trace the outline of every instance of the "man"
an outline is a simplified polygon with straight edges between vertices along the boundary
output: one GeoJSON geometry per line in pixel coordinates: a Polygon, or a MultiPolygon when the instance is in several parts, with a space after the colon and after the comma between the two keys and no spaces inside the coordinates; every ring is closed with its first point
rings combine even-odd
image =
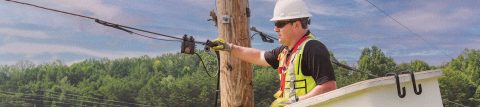
{"type": "Polygon", "coordinates": [[[222,42],[224,41],[219,39],[212,41],[219,45],[212,48],[215,49],[230,52],[233,56],[247,62],[263,66],[270,66],[278,70],[280,77],[280,90],[274,95],[277,99],[273,102],[271,106],[282,106],[302,100],[336,89],[336,82],[332,66],[330,62],[328,50],[320,41],[317,41],[308,29],[308,25],[310,20],[311,14],[309,13],[305,3],[301,0],[277,0],[274,11],[273,19],[271,19],[275,24],[274,31],[278,33],[279,42],[283,45],[267,52],[252,48],[238,46],[233,44],[222,42]]]}

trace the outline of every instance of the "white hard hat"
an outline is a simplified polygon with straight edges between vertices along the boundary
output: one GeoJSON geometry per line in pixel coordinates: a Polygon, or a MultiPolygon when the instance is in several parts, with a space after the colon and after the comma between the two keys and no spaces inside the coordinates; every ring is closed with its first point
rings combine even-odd
{"type": "Polygon", "coordinates": [[[308,17],[312,16],[309,12],[307,7],[303,0],[277,0],[276,4],[275,5],[273,17],[270,21],[275,21],[280,20],[291,19],[308,17]]]}

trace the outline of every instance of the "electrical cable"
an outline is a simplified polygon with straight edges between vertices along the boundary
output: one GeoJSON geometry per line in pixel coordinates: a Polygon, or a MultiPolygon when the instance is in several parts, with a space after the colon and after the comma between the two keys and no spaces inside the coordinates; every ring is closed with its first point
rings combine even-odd
{"type": "Polygon", "coordinates": [[[214,76],[211,76],[208,72],[207,67],[205,65],[203,60],[198,53],[194,53],[200,58],[202,65],[203,63],[203,68],[204,66],[205,71],[209,77],[214,77],[216,76],[217,77],[217,81],[216,86],[217,84],[217,89],[215,91],[216,95],[215,96],[215,106],[213,107],[217,107],[218,99],[219,90],[220,76],[219,77],[220,71],[220,56],[218,51],[215,51],[216,56],[217,60],[218,69],[216,70],[218,70],[216,75],[214,76]]]}
{"type": "MultiPolygon", "coordinates": [[[[253,40],[253,37],[256,35],[260,35],[261,38],[263,42],[273,43],[274,40],[277,40],[278,42],[278,39],[269,35],[264,35],[266,36],[262,37],[263,35],[260,34],[262,33],[254,33],[254,35],[253,33],[251,37],[250,35],[250,39],[253,40]]],[[[245,38],[246,39],[241,39],[243,40],[247,39],[245,38]]]]}
{"type": "Polygon", "coordinates": [[[220,82],[220,56],[219,51],[216,51],[215,53],[217,57],[218,65],[217,78],[217,82],[216,86],[217,84],[217,89],[214,91],[216,92],[215,99],[215,106],[213,107],[217,107],[218,101],[218,97],[220,92],[219,88],[220,90],[220,84],[219,86],[220,82]]]}
{"type": "Polygon", "coordinates": [[[132,34],[138,35],[143,37],[152,39],[156,40],[167,41],[172,41],[183,42],[180,40],[172,40],[157,38],[153,37],[144,35],[142,34],[137,33],[133,32],[132,33],[132,34]]]}
{"type": "Polygon", "coordinates": [[[253,41],[253,37],[258,34],[260,33],[255,33],[250,37],[253,41]]]}
{"type": "Polygon", "coordinates": [[[469,107],[462,104],[454,102],[449,100],[444,100],[446,101],[453,104],[464,107],[469,107]]]}
{"type": "MultiPolygon", "coordinates": [[[[133,103],[121,101],[114,100],[104,99],[97,98],[84,96],[73,94],[64,93],[64,95],[72,96],[77,97],[88,98],[86,99],[100,100],[104,101],[117,103],[128,104],[132,105],[145,106],[151,106],[149,105],[138,103],[133,103]]],[[[37,90],[43,92],[53,93],[62,94],[59,92],[49,91],[43,90],[37,90]]]]}
{"type": "MultiPolygon", "coordinates": [[[[408,31],[425,42],[426,43],[430,45],[434,48],[438,50],[443,54],[448,57],[452,59],[455,59],[451,56],[450,56],[443,51],[439,49],[440,48],[434,46],[434,45],[427,41],[417,33],[412,30],[403,24],[401,23],[392,16],[390,15],[382,9],[377,6],[368,0],[364,0],[366,1],[373,6],[378,10],[391,19],[401,26],[408,31]]],[[[467,106],[451,101],[447,99],[443,99],[446,101],[453,104],[465,107],[467,107],[467,106]]],[[[464,70],[460,69],[458,70],[464,72],[462,71],[464,70]]]]}
{"type": "MultiPolygon", "coordinates": [[[[256,29],[256,28],[252,26],[250,29],[251,31],[256,32],[258,33],[256,34],[260,34],[259,35],[262,39],[262,41],[266,42],[273,43],[274,40],[277,40],[278,42],[278,38],[276,38],[265,33],[261,31],[256,29]]],[[[252,36],[253,38],[253,35],[252,36]]]]}
{"type": "MultiPolygon", "coordinates": [[[[199,54],[198,53],[194,53],[197,57],[198,55],[198,59],[199,57],[201,64],[202,62],[203,68],[204,68],[206,73],[209,77],[214,77],[219,75],[212,76],[209,72],[208,74],[208,70],[203,60],[199,54]]],[[[219,62],[219,60],[216,61],[219,62]]]]}
{"type": "Polygon", "coordinates": [[[441,50],[437,47],[429,42],[417,33],[415,32],[405,25],[401,23],[392,16],[390,15],[382,9],[377,6],[368,0],[364,0],[366,1],[373,6],[378,10],[391,19],[398,24],[411,33],[422,40],[423,41],[432,47],[438,50],[443,54],[448,57],[454,59],[454,58],[450,56],[443,51],[441,50]]]}
{"type": "MultiPolygon", "coordinates": [[[[390,15],[382,9],[377,6],[368,0],[364,0],[366,1],[373,6],[378,10],[391,19],[401,26],[408,31],[414,35],[419,38],[432,47],[438,50],[443,54],[448,57],[452,59],[455,59],[451,56],[450,56],[443,51],[439,49],[440,48],[434,46],[434,45],[427,41],[417,33],[412,30],[403,24],[401,23],[392,16],[390,15]]],[[[459,70],[463,72],[463,70],[459,69],[459,70]]]]}
{"type": "MultiPolygon", "coordinates": [[[[158,38],[150,36],[148,36],[133,32],[134,31],[127,30],[129,29],[138,31],[155,35],[166,37],[173,39],[178,39],[176,40],[180,41],[184,40],[182,38],[168,35],[154,32],[141,29],[127,26],[122,25],[109,22],[95,18],[87,16],[77,14],[63,11],[49,8],[36,5],[28,3],[16,1],[14,0],[5,0],[7,1],[20,4],[26,5],[38,8],[56,12],[70,15],[88,19],[94,20],[95,22],[100,24],[103,25],[121,30],[131,34],[133,34],[144,37],[157,40],[168,41],[176,41],[174,40],[170,40],[158,38]]],[[[207,43],[203,42],[195,41],[194,43],[205,45],[207,43]]]]}
{"type": "MultiPolygon", "coordinates": [[[[136,28],[122,25],[109,22],[95,18],[87,16],[76,14],[59,10],[49,8],[36,5],[28,3],[21,2],[13,0],[5,0],[8,1],[20,4],[31,6],[38,8],[47,10],[61,13],[79,17],[93,20],[97,23],[101,24],[102,25],[110,27],[127,32],[127,33],[132,34],[151,39],[165,41],[177,41],[181,42],[185,40],[182,38],[171,36],[154,32],[136,28]],[[166,37],[173,39],[177,39],[176,40],[172,40],[159,38],[154,37],[145,35],[131,31],[132,30],[134,30],[142,32],[156,35],[166,37]]],[[[206,73],[211,77],[212,77],[208,72],[203,60],[200,56],[199,54],[195,53],[200,59],[202,63],[206,73]]],[[[217,80],[217,88],[216,92],[215,107],[217,104],[218,100],[217,96],[218,97],[219,80],[217,80]]],[[[193,41],[194,43],[199,44],[206,45],[206,42],[193,41]]],[[[218,63],[220,60],[218,52],[216,52],[217,58],[218,63]]],[[[220,69],[218,69],[217,76],[218,76],[220,69]]],[[[218,65],[220,65],[219,62],[218,65]]]]}
{"type": "Polygon", "coordinates": [[[7,1],[16,3],[20,4],[27,5],[43,9],[53,11],[62,13],[71,15],[80,17],[94,20],[97,18],[94,18],[82,15],[76,14],[71,13],[58,10],[53,9],[40,6],[32,4],[21,2],[13,0],[5,0],[7,1]]]}
{"type": "MultiPolygon", "coordinates": [[[[52,98],[53,99],[60,99],[60,97],[57,97],[60,95],[49,97],[50,96],[41,95],[37,95],[22,93],[8,92],[4,91],[0,91],[0,93],[18,94],[22,94],[23,96],[21,97],[28,96],[37,96],[43,98],[47,98],[40,101],[48,101],[53,102],[52,98]]],[[[65,99],[67,100],[74,101],[85,102],[95,104],[105,105],[114,106],[118,106],[122,107],[122,105],[109,104],[105,103],[96,102],[96,101],[83,100],[69,99],[65,99]]],[[[39,100],[34,98],[29,98],[30,99],[32,99],[39,100]]],[[[58,102],[57,100],[56,102],[58,102]]]]}
{"type": "MultiPolygon", "coordinates": [[[[216,64],[218,64],[217,79],[217,87],[215,91],[216,95],[215,93],[215,102],[214,107],[217,107],[218,103],[218,98],[220,90],[219,92],[220,85],[219,87],[220,81],[220,58],[219,51],[215,51],[215,55],[216,53],[218,63],[216,64]]],[[[215,11],[218,12],[217,1],[218,0],[215,0],[215,11]]],[[[215,23],[217,23],[216,21],[215,23]]]]}
{"type": "Polygon", "coordinates": [[[200,55],[197,53],[194,54],[197,55],[199,58],[202,64],[204,69],[205,69],[205,71],[209,77],[214,77],[216,76],[217,77],[217,81],[216,86],[217,84],[217,89],[215,91],[216,95],[215,96],[215,106],[213,107],[217,107],[218,99],[219,90],[220,76],[219,77],[220,71],[220,56],[218,51],[215,51],[216,57],[218,63],[217,64],[218,67],[217,72],[215,76],[211,76],[212,75],[208,73],[208,71],[207,67],[206,67],[204,62],[200,55]]]}
{"type": "MultiPolygon", "coordinates": [[[[215,51],[216,56],[217,60],[218,70],[216,75],[214,76],[213,77],[217,76],[215,77],[217,77],[217,89],[215,91],[216,95],[215,96],[215,106],[213,107],[217,107],[218,99],[219,90],[220,76],[219,77],[220,71],[220,56],[218,51],[215,51]]],[[[208,72],[208,71],[204,63],[204,62],[198,53],[195,53],[200,59],[202,63],[205,70],[205,71],[209,77],[212,77],[208,72]]]]}
{"type": "Polygon", "coordinates": [[[346,65],[339,62],[335,60],[336,61],[330,61],[333,63],[341,67],[342,68],[349,70],[358,72],[366,74],[369,76],[376,78],[380,77],[377,75],[372,74],[368,72],[362,71],[352,67],[346,65]]]}
{"type": "MultiPolygon", "coordinates": [[[[151,39],[165,41],[177,41],[181,42],[184,41],[183,38],[176,37],[158,33],[141,29],[136,28],[122,25],[109,22],[95,18],[87,16],[76,14],[59,10],[49,8],[36,5],[28,3],[16,1],[14,0],[5,0],[7,1],[20,4],[31,6],[38,8],[47,10],[61,13],[79,17],[93,20],[97,23],[101,24],[102,25],[110,27],[127,32],[127,33],[132,34],[151,39]],[[166,37],[173,39],[177,39],[176,40],[172,40],[159,38],[154,37],[145,35],[131,31],[132,30],[134,30],[142,32],[156,35],[166,37]]],[[[217,106],[219,89],[219,77],[220,67],[218,68],[217,77],[217,86],[215,102],[215,107],[217,106]]],[[[208,72],[203,60],[198,53],[195,53],[200,59],[202,63],[206,73],[211,77],[212,77],[208,72]]],[[[194,43],[199,44],[206,45],[206,42],[194,41],[193,40],[194,43]]],[[[216,53],[218,62],[220,61],[220,57],[218,51],[216,53]]],[[[220,63],[218,63],[218,66],[220,66],[220,63]]],[[[216,4],[215,2],[215,7],[217,7],[216,4]]]]}
{"type": "MultiPolygon", "coordinates": [[[[41,100],[44,101],[50,101],[50,99],[60,99],[59,95],[49,96],[42,95],[38,95],[23,93],[13,92],[1,91],[0,89],[0,93],[3,93],[13,95],[18,94],[22,94],[22,97],[27,96],[37,96],[39,97],[49,99],[47,100],[41,100]]],[[[103,105],[116,106],[123,107],[122,105],[118,105],[105,103],[101,103],[96,101],[83,100],[71,99],[65,99],[67,100],[74,101],[85,102],[90,103],[103,105]]],[[[32,99],[38,100],[39,99],[31,98],[32,99]]],[[[53,102],[52,100],[51,102],[53,102]]]]}
{"type": "MultiPolygon", "coordinates": [[[[31,101],[43,102],[47,102],[52,103],[52,102],[65,104],[69,104],[77,106],[81,106],[83,107],[88,105],[83,105],[83,106],[79,104],[73,104],[61,101],[50,101],[40,100],[33,98],[28,98],[14,97],[13,99],[9,99],[9,100],[20,99],[22,100],[18,100],[16,101],[23,101],[23,100],[28,101],[28,100],[31,101]]],[[[50,106],[53,104],[48,105],[50,104],[43,104],[43,106],[50,106]]],[[[13,95],[6,95],[9,96],[15,96],[13,95]]]]}

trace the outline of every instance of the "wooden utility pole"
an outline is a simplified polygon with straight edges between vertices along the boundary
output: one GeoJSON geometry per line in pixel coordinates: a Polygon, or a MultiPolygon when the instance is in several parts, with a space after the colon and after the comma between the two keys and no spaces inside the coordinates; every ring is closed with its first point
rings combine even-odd
{"type": "MultiPolygon", "coordinates": [[[[236,58],[232,57],[230,53],[226,52],[220,52],[221,59],[220,62],[220,89],[221,107],[252,107],[254,103],[253,102],[252,68],[250,63],[248,63],[236,58]]],[[[249,32],[249,19],[247,14],[250,14],[248,8],[248,0],[217,0],[217,19],[219,36],[229,43],[232,43],[239,46],[251,47],[249,32]]]]}

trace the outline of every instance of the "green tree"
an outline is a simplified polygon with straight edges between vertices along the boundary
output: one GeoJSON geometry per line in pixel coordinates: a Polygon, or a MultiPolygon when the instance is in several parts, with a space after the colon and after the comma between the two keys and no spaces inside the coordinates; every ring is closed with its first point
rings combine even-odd
{"type": "MultiPolygon", "coordinates": [[[[334,65],[333,64],[333,68],[334,68],[337,85],[338,89],[339,88],[355,83],[360,81],[367,80],[368,78],[368,74],[365,74],[361,72],[354,71],[339,67],[340,66],[334,65]]],[[[345,65],[349,65],[344,61],[340,62],[345,65]]]]}
{"type": "Polygon", "coordinates": [[[390,72],[395,72],[395,69],[396,65],[392,58],[391,57],[387,57],[378,47],[374,46],[370,47],[372,48],[364,48],[360,57],[359,62],[358,60],[359,67],[358,69],[362,71],[367,71],[375,75],[382,76],[390,72]]]}
{"type": "Polygon", "coordinates": [[[344,68],[343,67],[336,64],[336,62],[340,63],[341,64],[349,66],[348,65],[346,61],[337,62],[339,61],[338,60],[335,56],[334,53],[330,52],[330,60],[334,62],[333,64],[332,62],[333,69],[334,69],[337,86],[337,88],[340,88],[354,83],[368,79],[368,74],[362,73],[363,72],[354,71],[344,68]]]}
{"type": "Polygon", "coordinates": [[[409,63],[403,63],[398,65],[397,70],[398,71],[420,72],[421,71],[431,70],[432,69],[436,67],[432,66],[429,65],[425,62],[421,60],[414,60],[409,63]]]}
{"type": "Polygon", "coordinates": [[[443,101],[449,103],[444,103],[445,106],[459,106],[449,102],[454,102],[473,107],[480,106],[480,92],[478,86],[480,85],[478,81],[479,81],[480,67],[480,50],[474,50],[466,49],[461,55],[454,59],[446,65],[443,69],[444,76],[440,78],[440,85],[442,97],[443,101]]]}
{"type": "Polygon", "coordinates": [[[271,67],[266,67],[256,66],[257,65],[253,66],[253,87],[255,103],[255,106],[261,107],[265,107],[270,106],[270,104],[276,99],[272,96],[279,90],[279,79],[278,72],[274,69],[271,67]]]}
{"type": "MultiPolygon", "coordinates": [[[[178,53],[174,54],[166,54],[154,57],[145,56],[129,58],[114,59],[112,60],[104,58],[98,59],[88,59],[68,66],[59,61],[37,65],[32,64],[26,61],[10,66],[5,65],[0,67],[0,106],[88,106],[105,107],[118,105],[131,106],[199,106],[213,106],[215,101],[216,77],[210,77],[205,73],[207,72],[211,75],[215,75],[218,68],[217,65],[216,57],[204,51],[197,51],[207,66],[205,71],[198,57],[194,55],[187,55],[178,53]],[[9,94],[1,91],[14,92],[9,94]]],[[[452,61],[446,68],[445,75],[456,75],[454,76],[442,77],[441,85],[443,98],[462,103],[471,106],[476,106],[480,96],[478,86],[478,50],[468,50],[464,55],[452,61]],[[457,89],[457,85],[462,89],[457,89]]],[[[264,67],[254,66],[253,82],[255,106],[269,106],[274,99],[273,94],[278,90],[279,86],[278,73],[270,67],[264,67]]],[[[359,68],[380,75],[386,71],[393,71],[395,64],[391,58],[385,56],[378,47],[374,47],[365,49],[359,61],[359,68]]],[[[338,87],[342,87],[353,83],[367,79],[367,74],[344,69],[334,65],[334,68],[338,87]]],[[[425,70],[428,65],[422,61],[413,61],[400,67],[409,68],[419,70],[425,70]]],[[[340,63],[347,65],[344,61],[340,63]]]]}

